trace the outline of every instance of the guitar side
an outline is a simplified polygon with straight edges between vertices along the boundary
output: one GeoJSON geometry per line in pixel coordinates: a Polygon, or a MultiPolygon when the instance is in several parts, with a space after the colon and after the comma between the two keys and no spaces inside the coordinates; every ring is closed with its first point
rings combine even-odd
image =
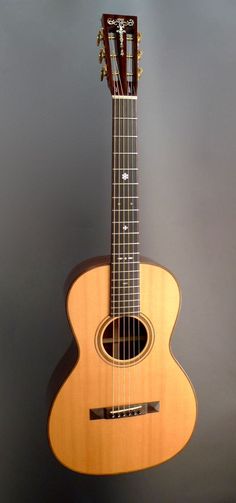
{"type": "Polygon", "coordinates": [[[162,463],[181,451],[192,435],[196,419],[196,398],[191,382],[172,354],[170,347],[170,339],[178,314],[180,302],[180,293],[178,285],[172,274],[160,266],[152,263],[142,262],[140,266],[140,310],[145,319],[149,320],[152,329],[150,349],[137,364],[125,366],[114,366],[104,359],[98,348],[98,329],[109,316],[110,288],[110,263],[95,266],[80,274],[73,282],[67,296],[67,313],[75,337],[80,349],[80,355],[76,365],[59,391],[53,403],[49,418],[49,438],[52,449],[59,461],[67,467],[80,473],[104,475],[136,471],[162,463]],[[91,420],[89,412],[95,408],[110,407],[114,401],[117,406],[128,403],[158,402],[160,407],[158,412],[134,417],[127,417],[111,420],[91,420]]]}

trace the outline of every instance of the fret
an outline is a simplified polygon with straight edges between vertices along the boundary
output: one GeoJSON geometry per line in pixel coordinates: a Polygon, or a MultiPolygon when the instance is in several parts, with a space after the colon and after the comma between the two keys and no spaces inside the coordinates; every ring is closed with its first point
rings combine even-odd
{"type": "MultiPolygon", "coordinates": [[[[137,100],[137,96],[125,95],[112,95],[113,100],[114,99],[125,100],[137,100]]],[[[127,35],[127,40],[133,40],[133,37],[131,35],[127,35]]],[[[115,38],[114,36],[110,36],[109,34],[109,39],[115,38]]],[[[116,55],[115,56],[116,58],[116,55]]]]}
{"type": "Polygon", "coordinates": [[[138,309],[139,306],[124,307],[120,306],[111,306],[111,315],[114,316],[118,316],[121,314],[129,315],[130,314],[140,314],[140,312],[138,309]]]}
{"type": "MultiPolygon", "coordinates": [[[[123,305],[129,302],[131,303],[131,297],[126,295],[127,298],[123,299],[124,298],[120,299],[120,305],[123,305]]],[[[133,298],[132,296],[132,302],[139,303],[140,303],[140,299],[138,298],[133,298]]],[[[111,299],[111,304],[113,304],[118,303],[119,300],[117,299],[115,300],[111,299]]]]}
{"type": "MultiPolygon", "coordinates": [[[[130,295],[135,295],[135,298],[140,297],[139,290],[138,288],[137,291],[138,292],[131,292],[133,293],[127,292],[122,292],[118,295],[121,296],[128,297],[130,300],[130,295]]],[[[111,291],[111,297],[117,297],[116,292],[111,291]]]]}
{"type": "MultiPolygon", "coordinates": [[[[121,243],[117,243],[113,242],[112,245],[113,246],[121,246],[125,245],[126,246],[137,245],[141,244],[138,242],[131,242],[127,243],[129,242],[121,243]]],[[[128,251],[127,253],[129,253],[128,251]]]]}
{"type": "MultiPolygon", "coordinates": [[[[139,220],[129,220],[125,223],[130,224],[139,224],[139,220]]],[[[113,222],[116,223],[118,222],[113,222]]]]}
{"type": "Polygon", "coordinates": [[[117,120],[115,119],[121,120],[119,119],[132,120],[137,120],[137,117],[128,117],[118,116],[114,116],[113,119],[117,120]]]}
{"type": "MultiPolygon", "coordinates": [[[[123,299],[122,297],[121,301],[123,302],[129,300],[130,300],[130,295],[126,293],[124,294],[119,294],[119,297],[124,296],[125,298],[123,299]]],[[[135,299],[135,300],[139,299],[139,294],[136,294],[136,296],[131,298],[134,298],[132,299],[136,298],[135,299]]],[[[113,297],[117,297],[114,293],[112,296],[113,297]]],[[[113,298],[112,301],[113,303],[113,298]]]]}
{"type": "Polygon", "coordinates": [[[118,281],[123,282],[127,281],[129,282],[137,279],[138,281],[140,271],[138,270],[131,270],[133,271],[125,270],[120,270],[114,269],[116,270],[112,270],[111,274],[113,281],[118,281]]]}
{"type": "Polygon", "coordinates": [[[131,264],[139,264],[139,261],[132,261],[127,262],[112,262],[112,266],[121,264],[122,266],[126,264],[128,265],[131,264]]]}
{"type": "Polygon", "coordinates": [[[127,277],[128,275],[126,271],[125,273],[123,272],[122,274],[116,273],[116,274],[115,278],[113,274],[113,278],[112,276],[111,280],[114,283],[122,282],[123,284],[123,286],[129,286],[125,283],[132,281],[131,282],[135,281],[139,281],[139,270],[137,276],[133,276],[128,278],[128,280],[127,281],[127,277]]]}
{"type": "MultiPolygon", "coordinates": [[[[130,136],[137,136],[137,121],[133,118],[129,118],[131,119],[124,121],[120,121],[119,118],[118,118],[113,121],[113,134],[118,136],[120,137],[125,136],[129,137],[130,136]]],[[[135,143],[137,142],[137,138],[132,139],[134,140],[123,140],[130,143],[134,142],[135,143]]],[[[114,138],[113,141],[117,143],[117,139],[114,138]]],[[[120,139],[118,142],[119,143],[120,139]]]]}
{"type": "MultiPolygon", "coordinates": [[[[115,253],[112,254],[115,255],[126,255],[126,253],[124,252],[119,253],[115,252],[115,253]]],[[[140,254],[140,252],[138,251],[136,252],[132,252],[132,255],[136,254],[140,254]]]]}
{"type": "Polygon", "coordinates": [[[120,305],[118,302],[112,301],[111,303],[111,307],[117,309],[130,309],[134,308],[137,309],[140,305],[140,303],[141,302],[132,300],[130,303],[126,301],[124,304],[123,301],[120,305]]]}
{"type": "Polygon", "coordinates": [[[113,267],[111,273],[113,275],[119,274],[121,278],[121,275],[128,275],[128,274],[133,277],[135,277],[134,274],[134,273],[138,273],[139,275],[140,269],[138,268],[133,269],[127,268],[129,269],[122,267],[125,265],[122,263],[120,263],[120,268],[117,268],[113,267]]]}
{"type": "MultiPolygon", "coordinates": [[[[122,302],[123,306],[127,301],[128,300],[130,300],[130,298],[128,295],[128,299],[124,300],[126,299],[114,299],[116,300],[112,299],[111,301],[113,304],[116,303],[120,302],[120,305],[122,302]]],[[[135,298],[132,298],[132,302],[135,303],[139,303],[140,301],[140,299],[139,298],[133,299],[135,298]]]]}
{"type": "MultiPolygon", "coordinates": [[[[137,96],[129,95],[120,95],[112,94],[112,98],[114,99],[127,100],[137,100],[137,96]]],[[[127,40],[133,40],[133,36],[132,35],[128,35],[126,36],[127,40]]],[[[114,39],[117,38],[113,35],[109,35],[109,39],[114,39]]]]}
{"type": "Polygon", "coordinates": [[[137,135],[113,135],[113,138],[137,138],[137,135]]]}
{"type": "MultiPolygon", "coordinates": [[[[113,268],[112,273],[112,275],[116,275],[117,274],[122,275],[120,274],[124,275],[128,275],[126,274],[132,275],[137,272],[138,273],[140,272],[139,269],[131,269],[125,270],[121,267],[122,268],[113,268]]],[[[122,263],[121,266],[123,265],[122,263]]]]}
{"type": "Polygon", "coordinates": [[[136,310],[127,310],[127,309],[123,312],[121,313],[120,311],[116,311],[112,309],[111,314],[113,316],[119,316],[120,314],[124,314],[128,315],[133,314],[140,314],[140,311],[135,309],[136,310]]]}
{"type": "Polygon", "coordinates": [[[113,218],[113,223],[112,221],[113,226],[116,225],[120,225],[124,227],[124,223],[126,225],[127,229],[130,224],[137,224],[140,222],[137,220],[129,220],[125,214],[126,210],[123,210],[124,213],[120,212],[119,214],[119,218],[117,219],[113,218]]]}
{"type": "MultiPolygon", "coordinates": [[[[123,236],[127,235],[127,239],[131,240],[133,235],[135,234],[139,234],[139,224],[137,223],[132,223],[126,220],[118,220],[114,221],[113,219],[112,226],[112,234],[113,236],[121,236],[119,242],[123,242],[123,236]]],[[[115,237],[114,240],[118,239],[115,237]]],[[[124,240],[126,239],[125,237],[124,240]]]]}
{"type": "Polygon", "coordinates": [[[120,181],[120,177],[121,178],[119,173],[113,173],[112,190],[112,196],[113,198],[117,198],[121,199],[118,202],[122,203],[122,199],[127,197],[127,198],[131,199],[131,203],[133,198],[134,199],[138,199],[139,198],[138,193],[138,182],[136,182],[132,183],[132,181],[124,183],[120,181]],[[126,186],[128,190],[129,188],[129,192],[126,192],[126,186]],[[120,185],[120,191],[118,191],[119,187],[120,185]]]}
{"type": "Polygon", "coordinates": [[[124,209],[117,208],[113,208],[112,211],[115,212],[115,211],[119,213],[123,213],[123,210],[126,214],[128,211],[139,211],[139,208],[129,209],[131,208],[126,209],[122,210],[124,209]]]}
{"type": "Polygon", "coordinates": [[[127,232],[129,233],[123,232],[117,232],[119,233],[113,232],[112,235],[116,235],[120,236],[124,235],[131,236],[129,235],[139,234],[139,232],[127,232]]]}
{"type": "MultiPolygon", "coordinates": [[[[112,286],[112,290],[114,289],[125,290],[123,289],[137,288],[139,292],[139,285],[128,285],[126,286],[122,286],[116,287],[118,286],[112,286]]],[[[131,292],[132,295],[135,292],[131,292]]],[[[120,296],[120,293],[119,294],[120,296]]]]}

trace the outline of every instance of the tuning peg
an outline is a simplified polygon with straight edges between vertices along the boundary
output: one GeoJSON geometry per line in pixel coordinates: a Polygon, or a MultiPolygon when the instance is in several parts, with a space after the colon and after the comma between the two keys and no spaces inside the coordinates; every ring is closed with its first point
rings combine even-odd
{"type": "Polygon", "coordinates": [[[98,33],[97,36],[97,46],[99,46],[101,41],[104,39],[103,30],[103,28],[101,28],[98,33]]]}
{"type": "Polygon", "coordinates": [[[101,50],[100,48],[99,55],[99,61],[101,64],[104,58],[105,61],[105,50],[103,47],[101,50]]]}
{"type": "Polygon", "coordinates": [[[142,39],[142,34],[143,33],[139,32],[137,34],[137,42],[140,43],[142,39]]]}
{"type": "Polygon", "coordinates": [[[105,64],[103,68],[102,66],[101,73],[101,81],[103,81],[104,77],[108,76],[107,75],[107,67],[105,64]]]}
{"type": "Polygon", "coordinates": [[[140,79],[140,76],[141,78],[143,72],[143,68],[139,67],[138,68],[138,79],[140,79]]]}
{"type": "Polygon", "coordinates": [[[142,50],[138,50],[137,53],[137,59],[140,60],[143,54],[143,51],[142,50]]]}

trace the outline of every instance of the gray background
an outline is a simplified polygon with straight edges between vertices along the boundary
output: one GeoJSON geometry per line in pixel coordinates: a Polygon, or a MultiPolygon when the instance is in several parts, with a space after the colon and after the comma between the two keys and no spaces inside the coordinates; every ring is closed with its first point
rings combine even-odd
{"type": "Polygon", "coordinates": [[[58,503],[91,502],[236,503],[235,450],[236,399],[235,394],[236,307],[235,302],[236,262],[235,218],[236,214],[236,1],[228,0],[63,1],[1,0],[0,5],[0,137],[1,303],[1,471],[0,498],[2,503],[58,503]],[[178,456],[162,466],[134,474],[103,478],[78,475],[62,467],[53,457],[47,443],[46,430],[47,412],[46,399],[47,387],[52,371],[72,341],[64,310],[63,283],[68,273],[75,264],[86,258],[109,253],[110,232],[111,136],[111,100],[106,84],[100,84],[95,39],[100,16],[104,12],[138,15],[143,38],[144,72],[139,88],[139,136],[142,225],[141,229],[142,253],[170,268],[178,278],[183,290],[183,306],[172,344],[176,355],[194,383],[199,401],[199,416],[196,430],[189,446],[178,456]]]}

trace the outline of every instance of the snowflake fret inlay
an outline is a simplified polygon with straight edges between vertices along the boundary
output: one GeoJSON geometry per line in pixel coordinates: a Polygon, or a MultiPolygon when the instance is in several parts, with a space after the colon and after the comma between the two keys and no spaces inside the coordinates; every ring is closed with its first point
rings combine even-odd
{"type": "Polygon", "coordinates": [[[127,180],[129,177],[128,172],[127,174],[126,172],[122,174],[122,178],[123,180],[127,180]]]}

